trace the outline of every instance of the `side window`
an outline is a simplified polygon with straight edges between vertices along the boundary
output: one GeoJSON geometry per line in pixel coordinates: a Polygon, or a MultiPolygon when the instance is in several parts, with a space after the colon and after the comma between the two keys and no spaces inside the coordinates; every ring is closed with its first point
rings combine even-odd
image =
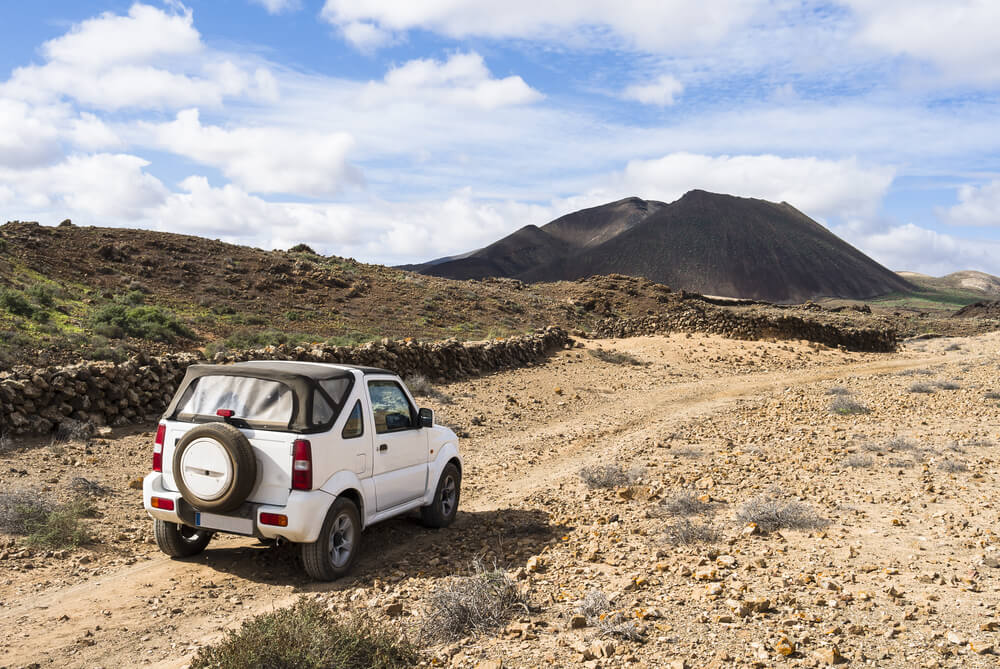
{"type": "Polygon", "coordinates": [[[312,424],[316,426],[321,426],[325,425],[331,421],[334,415],[334,410],[329,404],[325,397],[320,392],[313,390],[312,424]]]}
{"type": "Polygon", "coordinates": [[[346,422],[342,431],[342,438],[346,439],[355,438],[362,436],[364,432],[364,426],[360,401],[357,401],[346,422]]]}
{"type": "Polygon", "coordinates": [[[370,381],[369,386],[369,391],[377,434],[382,433],[414,428],[416,424],[412,408],[403,390],[395,381],[370,381]]]}

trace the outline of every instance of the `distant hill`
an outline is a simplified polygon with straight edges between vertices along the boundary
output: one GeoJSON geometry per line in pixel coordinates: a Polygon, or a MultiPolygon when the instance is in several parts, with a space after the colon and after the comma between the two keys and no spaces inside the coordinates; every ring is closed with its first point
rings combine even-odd
{"type": "Polygon", "coordinates": [[[630,198],[568,214],[541,227],[528,226],[480,250],[407,268],[429,275],[459,279],[509,277],[531,282],[573,280],[593,275],[617,273],[642,277],[680,289],[707,294],[782,302],[797,302],[824,297],[866,299],[894,292],[909,292],[914,285],[871,259],[790,205],[693,190],[671,204],[630,198]]]}
{"type": "Polygon", "coordinates": [[[899,275],[910,282],[923,287],[939,290],[946,290],[963,292],[974,295],[998,298],[1000,294],[1000,277],[977,271],[960,271],[940,277],[934,277],[913,272],[904,272],[900,271],[899,275]]]}

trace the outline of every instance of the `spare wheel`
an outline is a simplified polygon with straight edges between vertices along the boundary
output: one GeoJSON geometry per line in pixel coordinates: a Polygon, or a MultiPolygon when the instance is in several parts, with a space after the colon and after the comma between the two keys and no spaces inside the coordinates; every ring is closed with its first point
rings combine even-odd
{"type": "Polygon", "coordinates": [[[257,464],[251,444],[244,434],[232,425],[221,423],[209,423],[192,429],[177,443],[173,458],[173,473],[176,484],[184,499],[195,508],[203,511],[224,512],[236,509],[245,501],[256,483],[257,473],[257,464]]]}

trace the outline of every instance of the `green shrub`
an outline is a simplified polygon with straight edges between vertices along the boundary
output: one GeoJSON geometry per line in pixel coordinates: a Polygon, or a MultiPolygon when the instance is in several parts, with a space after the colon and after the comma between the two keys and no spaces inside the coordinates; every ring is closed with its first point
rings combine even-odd
{"type": "Polygon", "coordinates": [[[300,599],[294,606],[257,616],[245,622],[239,630],[228,632],[225,638],[216,645],[200,649],[190,665],[193,669],[293,668],[315,669],[391,669],[416,666],[420,659],[416,647],[394,630],[363,617],[345,618],[332,612],[316,600],[300,599]]]}
{"type": "Polygon", "coordinates": [[[91,538],[81,519],[94,516],[94,509],[88,500],[77,500],[68,504],[57,507],[48,513],[43,521],[35,526],[27,538],[28,543],[52,549],[60,549],[78,546],[89,542],[91,538]]]}
{"type": "Polygon", "coordinates": [[[319,255],[308,245],[303,243],[300,243],[290,248],[288,252],[295,253],[303,253],[315,256],[319,255]]]}
{"type": "MultiPolygon", "coordinates": [[[[265,346],[294,345],[315,341],[320,339],[313,335],[301,333],[289,333],[272,329],[262,330],[254,330],[242,329],[233,333],[225,339],[223,343],[226,348],[233,350],[245,350],[261,348],[265,346]]],[[[214,350],[222,350],[217,348],[214,350]]]]}
{"type": "Polygon", "coordinates": [[[53,306],[58,292],[56,288],[48,283],[36,283],[29,287],[26,293],[37,305],[48,308],[53,306]]]}
{"type": "Polygon", "coordinates": [[[376,336],[359,332],[353,331],[343,335],[333,336],[327,339],[326,344],[334,346],[356,346],[378,338],[376,336]]]}
{"type": "Polygon", "coordinates": [[[25,317],[31,317],[36,309],[21,291],[13,289],[4,289],[0,291],[0,305],[12,314],[25,317]]]}
{"type": "Polygon", "coordinates": [[[91,320],[94,331],[99,335],[111,338],[120,338],[124,336],[167,342],[173,341],[178,337],[194,338],[194,333],[173,314],[157,306],[134,305],[129,302],[135,295],[142,296],[138,291],[134,291],[121,298],[102,306],[93,313],[91,320]]]}
{"type": "Polygon", "coordinates": [[[25,536],[29,544],[55,549],[73,547],[89,542],[91,537],[81,520],[93,516],[94,510],[90,500],[78,498],[66,504],[56,505],[34,493],[20,492],[0,494],[0,530],[13,534],[25,536]]]}

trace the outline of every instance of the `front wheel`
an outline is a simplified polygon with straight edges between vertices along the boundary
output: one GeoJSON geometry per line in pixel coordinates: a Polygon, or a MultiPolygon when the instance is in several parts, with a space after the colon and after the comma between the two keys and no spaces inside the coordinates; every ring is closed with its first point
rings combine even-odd
{"type": "Polygon", "coordinates": [[[193,528],[185,525],[156,519],[154,523],[154,535],[157,545],[164,554],[176,558],[189,557],[200,553],[205,549],[211,538],[212,533],[206,530],[193,528]]]}
{"type": "Polygon", "coordinates": [[[421,507],[421,513],[423,524],[428,527],[437,528],[446,527],[452,523],[457,513],[460,495],[461,474],[458,469],[453,463],[449,463],[443,469],[431,504],[421,507]]]}
{"type": "Polygon", "coordinates": [[[306,572],[315,580],[330,581],[346,575],[351,569],[359,551],[361,540],[361,529],[360,514],[354,502],[344,496],[336,499],[328,513],[317,541],[312,543],[302,544],[302,559],[306,572]]]}

